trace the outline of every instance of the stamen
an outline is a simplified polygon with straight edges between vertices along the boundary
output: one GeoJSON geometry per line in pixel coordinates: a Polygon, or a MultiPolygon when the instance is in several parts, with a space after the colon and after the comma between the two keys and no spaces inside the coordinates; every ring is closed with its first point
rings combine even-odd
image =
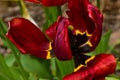
{"type": "Polygon", "coordinates": [[[82,45],[78,46],[81,47],[87,44],[91,47],[93,46],[89,40],[87,42],[82,45]]]}
{"type": "Polygon", "coordinates": [[[71,25],[68,26],[68,27],[71,31],[74,30],[74,27],[71,25]]]}
{"type": "Polygon", "coordinates": [[[93,46],[90,41],[87,41],[86,44],[88,44],[91,48],[93,46]]]}

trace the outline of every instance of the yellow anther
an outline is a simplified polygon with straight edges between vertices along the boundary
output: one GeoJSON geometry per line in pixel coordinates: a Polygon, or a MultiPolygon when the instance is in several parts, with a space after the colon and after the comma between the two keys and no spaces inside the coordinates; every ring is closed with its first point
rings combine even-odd
{"type": "Polygon", "coordinates": [[[85,46],[87,43],[91,48],[93,46],[90,41],[87,41],[87,42],[79,46],[80,47],[85,46]]]}
{"type": "Polygon", "coordinates": [[[91,48],[93,46],[90,41],[88,41],[84,44],[88,44],[91,48]]]}
{"type": "Polygon", "coordinates": [[[69,25],[68,28],[72,31],[74,28],[72,25],[69,25]]]}

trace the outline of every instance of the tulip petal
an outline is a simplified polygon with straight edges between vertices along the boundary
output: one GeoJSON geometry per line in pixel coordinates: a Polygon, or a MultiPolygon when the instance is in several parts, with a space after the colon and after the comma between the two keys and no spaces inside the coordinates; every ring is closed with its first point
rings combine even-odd
{"type": "Polygon", "coordinates": [[[98,9],[93,6],[89,5],[88,8],[89,15],[94,22],[95,22],[96,28],[93,33],[89,40],[92,46],[91,51],[95,49],[99,42],[101,38],[102,30],[102,26],[103,18],[102,14],[98,11],[98,9]]]}
{"type": "Polygon", "coordinates": [[[51,44],[42,32],[32,23],[26,19],[22,18],[16,18],[12,19],[9,23],[9,30],[7,34],[6,35],[8,39],[12,41],[15,45],[23,54],[27,54],[27,53],[37,57],[47,59],[45,58],[50,58],[50,52],[49,52],[51,49],[51,44]]]}
{"type": "MultiPolygon", "coordinates": [[[[72,0],[68,2],[69,8],[71,10],[67,11],[67,15],[68,14],[71,25],[74,27],[74,30],[72,30],[73,32],[73,38],[74,38],[78,41],[77,42],[77,45],[73,46],[76,47],[78,53],[79,52],[84,53],[89,52],[94,50],[98,44],[101,38],[102,31],[102,27],[103,17],[99,10],[94,6],[91,4],[90,3],[88,0],[72,0]],[[77,3],[76,4],[76,5],[73,4],[77,3]]],[[[74,39],[73,42],[73,43],[76,43],[76,42],[74,42],[74,39]]]]}
{"type": "Polygon", "coordinates": [[[80,64],[85,65],[87,60],[90,59],[88,60],[92,59],[91,56],[87,56],[81,53],[74,53],[73,56],[74,56],[73,59],[74,57],[75,69],[76,67],[75,71],[79,69],[81,67],[79,66],[80,64]]]}
{"type": "Polygon", "coordinates": [[[115,57],[111,54],[102,54],[98,55],[93,58],[89,60],[89,58],[85,66],[82,66],[80,69],[73,73],[66,76],[65,76],[63,80],[104,80],[105,77],[110,74],[115,72],[116,65],[116,61],[115,57]]]}
{"type": "Polygon", "coordinates": [[[55,54],[58,59],[63,60],[68,60],[72,59],[72,53],[70,47],[69,39],[68,34],[68,30],[69,22],[67,18],[62,17],[58,17],[58,20],[49,28],[48,29],[46,32],[47,35],[48,33],[48,35],[53,41],[53,49],[55,54]]]}
{"type": "Polygon", "coordinates": [[[69,0],[26,0],[28,1],[38,3],[40,3],[45,6],[60,6],[67,2],[69,0]]]}
{"type": "Polygon", "coordinates": [[[53,41],[54,41],[56,36],[57,24],[59,23],[56,22],[52,24],[45,32],[49,38],[53,41]]]}
{"type": "Polygon", "coordinates": [[[93,20],[90,18],[88,14],[89,14],[87,10],[87,6],[91,4],[88,4],[88,0],[70,0],[68,3],[69,8],[69,12],[68,10],[67,13],[69,17],[69,19],[72,25],[74,26],[75,30],[79,30],[81,33],[81,34],[87,31],[87,33],[92,34],[95,28],[95,24],[93,20]]]}

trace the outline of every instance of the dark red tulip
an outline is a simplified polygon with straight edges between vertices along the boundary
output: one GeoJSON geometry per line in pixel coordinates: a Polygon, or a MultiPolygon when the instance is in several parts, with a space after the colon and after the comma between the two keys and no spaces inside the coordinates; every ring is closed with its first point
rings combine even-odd
{"type": "Polygon", "coordinates": [[[90,3],[88,0],[70,0],[68,3],[69,11],[68,9],[67,13],[69,17],[69,20],[72,26],[71,33],[70,32],[71,36],[72,34],[71,39],[73,43],[71,43],[75,45],[71,46],[76,49],[75,52],[77,51],[80,52],[88,52],[94,50],[98,44],[100,40],[102,32],[102,25],[103,19],[102,15],[96,7],[95,7],[91,4],[90,3]]]}
{"type": "Polygon", "coordinates": [[[75,72],[73,72],[73,73],[66,76],[65,76],[63,80],[105,80],[105,77],[110,74],[115,72],[116,64],[116,60],[114,56],[110,54],[102,54],[88,58],[85,62],[85,65],[82,65],[82,64],[78,66],[75,70],[75,72]]]}
{"type": "Polygon", "coordinates": [[[68,17],[69,18],[62,17],[58,17],[57,21],[52,24],[46,31],[46,35],[43,34],[36,26],[26,19],[20,18],[15,18],[9,22],[9,28],[10,28],[7,34],[6,35],[15,45],[23,54],[30,54],[37,57],[41,58],[46,59],[50,58],[50,53],[54,53],[57,58],[61,60],[68,60],[72,59],[72,56],[74,59],[76,68],[74,73],[71,74],[64,77],[64,80],[104,80],[107,75],[113,73],[115,70],[116,65],[116,61],[113,55],[109,54],[102,54],[95,56],[92,57],[84,55],[84,53],[87,53],[94,50],[98,44],[100,40],[102,32],[102,23],[103,19],[102,15],[97,8],[90,4],[88,0],[40,0],[27,0],[29,1],[43,4],[45,6],[59,6],[67,2],[68,2],[68,6],[69,10],[67,11],[68,17]]]}
{"type": "Polygon", "coordinates": [[[57,57],[58,59],[63,60],[68,60],[72,59],[72,53],[70,49],[70,47],[68,35],[68,28],[67,30],[69,23],[69,22],[67,18],[59,17],[57,22],[52,25],[51,26],[48,30],[49,30],[47,34],[51,39],[54,39],[50,41],[36,26],[26,19],[22,18],[15,18],[9,22],[9,28],[10,28],[7,34],[6,35],[8,39],[12,41],[19,50],[24,54],[30,54],[37,57],[41,58],[46,59],[50,58],[51,51],[53,50],[53,51],[57,57]],[[51,47],[51,43],[55,45],[52,45],[52,47],[51,47]]]}
{"type": "Polygon", "coordinates": [[[77,58],[76,61],[79,61],[79,57],[81,56],[81,53],[86,53],[91,51],[95,49],[99,42],[101,37],[102,31],[102,23],[103,19],[102,15],[99,11],[98,9],[88,2],[88,0],[69,0],[68,4],[69,8],[68,12],[67,10],[68,18],[69,19],[61,18],[59,17],[57,21],[46,31],[47,35],[51,38],[54,43],[53,42],[54,50],[54,51],[56,55],[59,59],[63,60],[63,58],[61,58],[63,55],[70,56],[71,54],[75,57],[73,58],[77,58]],[[61,53],[58,53],[59,52],[61,53]]]}
{"type": "Polygon", "coordinates": [[[22,18],[15,18],[9,22],[9,31],[6,35],[8,39],[9,37],[9,41],[10,39],[20,51],[24,54],[30,54],[37,57],[47,59],[45,58],[50,58],[51,43],[49,41],[41,31],[36,26],[26,19],[22,18]]]}
{"type": "Polygon", "coordinates": [[[68,60],[72,59],[72,53],[70,47],[69,37],[67,36],[69,36],[68,33],[68,28],[69,24],[70,24],[68,19],[63,17],[58,17],[58,20],[50,27],[46,30],[46,34],[53,40],[53,46],[52,44],[54,52],[58,59],[63,60],[68,60]]]}

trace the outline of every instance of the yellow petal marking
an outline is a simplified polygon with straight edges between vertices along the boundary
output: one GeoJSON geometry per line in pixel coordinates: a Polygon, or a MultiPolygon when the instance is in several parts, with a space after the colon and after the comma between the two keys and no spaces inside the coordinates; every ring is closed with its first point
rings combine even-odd
{"type": "Polygon", "coordinates": [[[78,71],[80,68],[84,66],[85,65],[80,64],[77,68],[74,69],[74,72],[78,71]]]}
{"type": "Polygon", "coordinates": [[[46,59],[51,59],[51,55],[49,54],[51,54],[50,51],[51,50],[52,50],[51,42],[50,41],[49,48],[47,51],[47,54],[46,59]]]}
{"type": "Polygon", "coordinates": [[[89,34],[86,30],[86,36],[91,37],[92,35],[93,34],[89,34]]]}
{"type": "Polygon", "coordinates": [[[87,63],[95,58],[95,56],[93,56],[89,58],[85,61],[85,65],[81,64],[76,68],[75,67],[74,72],[78,71],[81,67],[87,67],[87,63]]]}
{"type": "Polygon", "coordinates": [[[51,59],[51,56],[49,50],[47,53],[46,59],[51,59]]]}
{"type": "Polygon", "coordinates": [[[85,61],[85,64],[87,64],[87,63],[95,58],[95,56],[93,56],[89,58],[85,61]]]}
{"type": "MultiPolygon", "coordinates": [[[[89,34],[88,31],[82,32],[79,30],[75,30],[76,35],[81,34],[79,35],[84,35],[86,32],[86,36],[90,37],[91,36],[93,35],[91,34],[89,34]]],[[[74,30],[74,27],[71,25],[68,26],[68,27],[71,31],[74,30]]]]}
{"type": "Polygon", "coordinates": [[[78,30],[75,31],[77,36],[78,34],[83,35],[86,33],[84,32],[82,32],[78,30]]]}

